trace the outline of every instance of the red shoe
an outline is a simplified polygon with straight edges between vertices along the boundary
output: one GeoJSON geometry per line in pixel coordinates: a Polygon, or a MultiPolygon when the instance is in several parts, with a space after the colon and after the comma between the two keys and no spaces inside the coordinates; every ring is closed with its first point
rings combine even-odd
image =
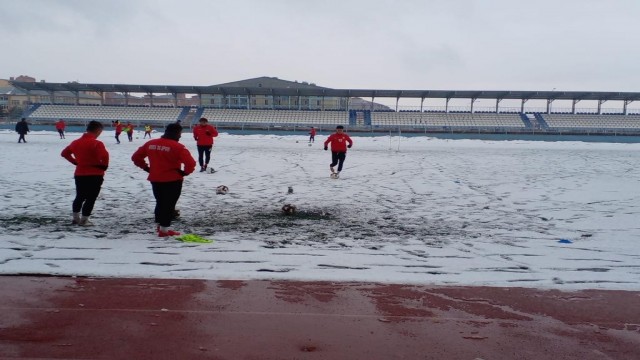
{"type": "Polygon", "coordinates": [[[171,230],[167,230],[166,232],[159,230],[158,232],[158,236],[161,237],[176,236],[182,234],[179,232],[171,230]]]}

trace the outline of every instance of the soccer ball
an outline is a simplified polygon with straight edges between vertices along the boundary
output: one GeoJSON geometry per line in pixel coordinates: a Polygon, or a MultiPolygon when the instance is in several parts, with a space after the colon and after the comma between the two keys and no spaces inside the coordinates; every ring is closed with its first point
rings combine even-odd
{"type": "Polygon", "coordinates": [[[338,179],[339,177],[340,176],[336,173],[332,173],[330,176],[330,178],[334,179],[338,179]]]}
{"type": "Polygon", "coordinates": [[[211,174],[215,173],[215,169],[214,168],[210,168],[209,167],[208,172],[211,174]]]}
{"type": "Polygon", "coordinates": [[[296,206],[292,204],[284,204],[282,208],[282,212],[286,215],[290,215],[294,214],[296,210],[296,206]]]}
{"type": "Polygon", "coordinates": [[[223,195],[228,194],[226,193],[230,190],[229,189],[228,187],[224,185],[221,185],[216,188],[216,194],[223,195]]]}

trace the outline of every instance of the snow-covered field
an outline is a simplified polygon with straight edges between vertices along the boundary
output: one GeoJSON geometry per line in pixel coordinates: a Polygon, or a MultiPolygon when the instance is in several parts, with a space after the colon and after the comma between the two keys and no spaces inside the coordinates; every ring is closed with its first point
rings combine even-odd
{"type": "MultiPolygon", "coordinates": [[[[133,165],[129,156],[145,141],[140,138],[117,145],[109,128],[100,136],[111,154],[111,164],[94,212],[92,229],[70,225],[70,209],[74,194],[73,167],[59,155],[63,147],[81,134],[71,133],[62,141],[55,132],[35,132],[27,135],[28,144],[17,144],[17,133],[0,131],[0,274],[46,274],[96,276],[223,279],[286,279],[538,287],[568,289],[598,288],[640,290],[640,144],[458,140],[441,140],[424,137],[355,137],[340,180],[329,179],[330,153],[321,150],[325,136],[317,136],[315,145],[307,147],[307,136],[243,135],[220,134],[213,151],[214,174],[196,173],[186,178],[178,206],[183,217],[172,226],[183,233],[194,233],[214,240],[213,244],[193,244],[155,236],[152,211],[155,203],[145,173],[133,165]],[[298,213],[285,217],[280,210],[284,203],[296,204],[298,213]],[[225,184],[231,189],[227,195],[215,195],[215,187],[225,184]]],[[[197,156],[191,133],[184,133],[182,141],[197,156]]]]}

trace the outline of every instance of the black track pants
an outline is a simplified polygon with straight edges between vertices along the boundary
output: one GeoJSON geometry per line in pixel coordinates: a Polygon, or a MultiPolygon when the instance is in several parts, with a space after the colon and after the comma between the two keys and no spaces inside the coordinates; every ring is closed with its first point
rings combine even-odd
{"type": "Polygon", "coordinates": [[[180,180],[179,181],[167,182],[151,182],[154,196],[156,200],[156,205],[154,213],[155,215],[155,222],[164,227],[168,227],[171,225],[171,221],[174,215],[175,207],[180,196],[183,182],[184,181],[180,180]]]}
{"type": "Polygon", "coordinates": [[[92,212],[96,200],[100,192],[103,181],[103,176],[75,176],[76,196],[72,204],[72,211],[75,213],[81,212],[83,216],[90,216],[92,212]]]}
{"type": "Polygon", "coordinates": [[[197,146],[198,154],[198,160],[200,167],[204,166],[204,164],[209,164],[210,160],[210,156],[212,148],[212,146],[203,146],[199,145],[197,146]]]}
{"type": "Polygon", "coordinates": [[[342,170],[344,161],[345,161],[346,156],[346,152],[332,152],[332,162],[330,166],[334,167],[334,166],[338,165],[338,167],[337,171],[339,172],[342,170]]]}

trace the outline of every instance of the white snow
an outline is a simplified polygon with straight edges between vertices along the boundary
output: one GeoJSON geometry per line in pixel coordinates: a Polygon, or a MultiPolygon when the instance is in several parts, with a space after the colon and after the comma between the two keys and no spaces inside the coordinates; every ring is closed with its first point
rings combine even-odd
{"type": "MultiPolygon", "coordinates": [[[[354,147],[349,151],[340,180],[329,179],[330,153],[321,150],[325,135],[317,135],[315,145],[307,146],[307,136],[245,135],[220,134],[213,151],[214,174],[195,173],[185,179],[179,206],[182,216],[172,227],[184,233],[195,233],[215,241],[211,244],[193,244],[156,236],[152,212],[155,203],[145,173],[134,166],[129,157],[144,141],[142,137],[116,145],[110,128],[99,138],[105,143],[112,159],[92,219],[96,226],[85,228],[70,225],[71,203],[74,197],[73,166],[60,156],[61,149],[81,134],[68,133],[65,141],[53,132],[33,132],[27,135],[28,144],[17,144],[17,134],[9,131],[0,132],[0,274],[45,274],[86,276],[215,279],[279,279],[505,286],[569,289],[590,288],[640,290],[640,144],[512,141],[442,140],[426,137],[363,137],[353,133],[354,147]],[[298,214],[285,217],[280,210],[285,202],[296,205],[298,214]],[[215,187],[226,184],[230,190],[227,195],[216,195],[215,187]]],[[[195,144],[189,132],[181,140],[197,159],[195,144]]]]}

